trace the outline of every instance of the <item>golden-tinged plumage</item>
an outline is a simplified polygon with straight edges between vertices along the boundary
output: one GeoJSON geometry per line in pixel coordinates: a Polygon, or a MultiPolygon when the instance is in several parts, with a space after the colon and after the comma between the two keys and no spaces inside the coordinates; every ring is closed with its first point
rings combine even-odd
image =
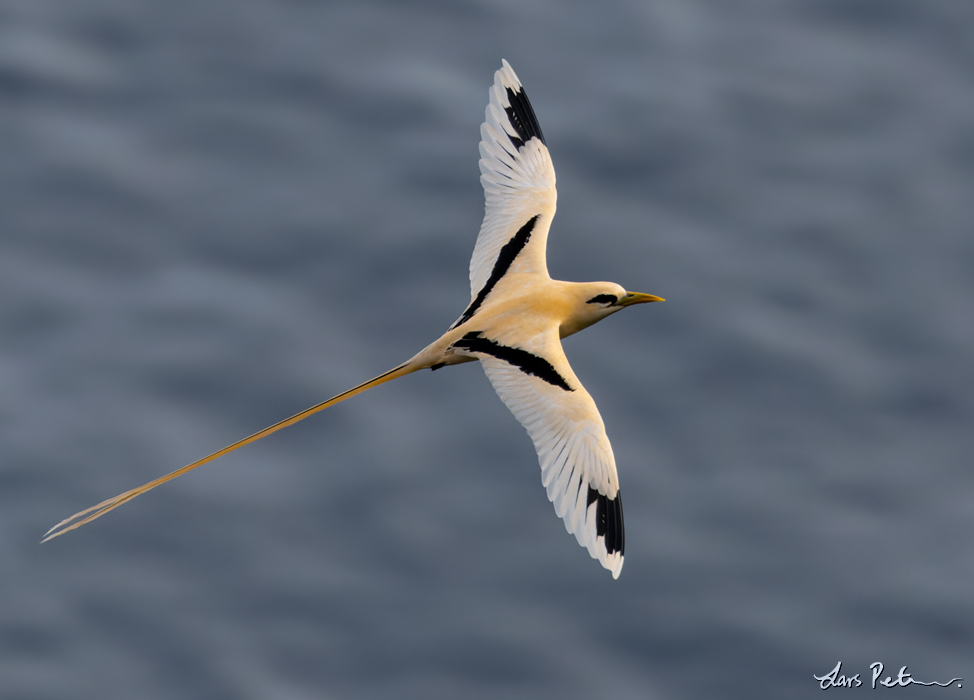
{"type": "Polygon", "coordinates": [[[559,341],[630,305],[663,300],[653,295],[632,293],[612,282],[573,283],[550,279],[546,265],[547,234],[556,209],[555,174],[544,139],[527,96],[509,64],[505,60],[496,74],[481,132],[480,166],[486,201],[485,215],[470,264],[471,302],[445,334],[401,366],[297,414],[165,476],[89,508],[56,525],[45,535],[44,542],[78,527],[169,480],[371,388],[416,371],[479,360],[499,396],[529,433],[537,452],[547,493],[566,529],[617,578],[623,565],[625,540],[618,477],[612,450],[596,405],[573,372],[559,341]]]}

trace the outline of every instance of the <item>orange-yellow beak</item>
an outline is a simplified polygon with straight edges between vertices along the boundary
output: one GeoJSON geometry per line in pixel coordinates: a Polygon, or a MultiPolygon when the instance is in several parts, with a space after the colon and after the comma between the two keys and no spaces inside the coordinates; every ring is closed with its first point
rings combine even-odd
{"type": "Polygon", "coordinates": [[[625,307],[626,306],[643,303],[666,301],[661,297],[649,294],[627,292],[627,294],[617,301],[616,305],[625,307]]]}

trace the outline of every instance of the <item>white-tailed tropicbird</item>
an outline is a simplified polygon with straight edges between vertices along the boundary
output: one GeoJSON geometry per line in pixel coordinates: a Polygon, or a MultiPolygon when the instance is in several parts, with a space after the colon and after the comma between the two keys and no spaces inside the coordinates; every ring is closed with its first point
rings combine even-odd
{"type": "Polygon", "coordinates": [[[485,122],[481,125],[480,170],[486,200],[485,214],[470,264],[471,301],[458,320],[439,339],[400,366],[167,475],[80,512],[46,532],[43,542],[83,525],[163,483],[373,387],[414,372],[479,360],[498,395],[529,433],[537,451],[547,495],[570,533],[617,579],[623,565],[625,544],[622,505],[614,456],[596,405],[571,369],[559,340],[581,330],[630,305],[663,300],[653,295],[630,292],[611,282],[574,283],[550,279],[546,264],[546,240],[556,208],[555,172],[536,116],[524,90],[510,65],[504,59],[490,90],[485,122]]]}

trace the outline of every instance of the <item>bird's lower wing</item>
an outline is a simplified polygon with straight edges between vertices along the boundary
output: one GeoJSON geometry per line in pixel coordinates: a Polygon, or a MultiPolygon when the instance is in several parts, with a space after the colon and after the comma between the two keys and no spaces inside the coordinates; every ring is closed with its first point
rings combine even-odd
{"type": "Polygon", "coordinates": [[[613,452],[595,402],[575,376],[562,350],[556,329],[515,347],[473,331],[455,344],[456,351],[480,359],[486,374],[501,399],[528,432],[536,448],[548,497],[570,533],[617,579],[623,565],[625,540],[621,498],[613,452]]]}

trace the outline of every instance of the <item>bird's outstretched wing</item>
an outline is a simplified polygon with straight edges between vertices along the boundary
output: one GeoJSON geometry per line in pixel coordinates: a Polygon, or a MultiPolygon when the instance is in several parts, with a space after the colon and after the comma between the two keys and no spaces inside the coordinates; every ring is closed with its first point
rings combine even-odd
{"type": "Polygon", "coordinates": [[[595,402],[573,373],[562,348],[556,327],[526,340],[516,346],[482,332],[470,332],[453,346],[457,352],[478,358],[498,395],[528,432],[536,448],[548,497],[570,533],[617,579],[623,565],[625,543],[622,505],[614,456],[595,402]]]}
{"type": "Polygon", "coordinates": [[[471,303],[463,320],[472,316],[497,282],[508,272],[537,273],[547,277],[546,256],[546,238],[556,207],[555,173],[541,130],[526,94],[513,70],[506,60],[495,74],[485,120],[481,127],[480,156],[481,182],[485,191],[485,215],[470,263],[471,303]]]}

